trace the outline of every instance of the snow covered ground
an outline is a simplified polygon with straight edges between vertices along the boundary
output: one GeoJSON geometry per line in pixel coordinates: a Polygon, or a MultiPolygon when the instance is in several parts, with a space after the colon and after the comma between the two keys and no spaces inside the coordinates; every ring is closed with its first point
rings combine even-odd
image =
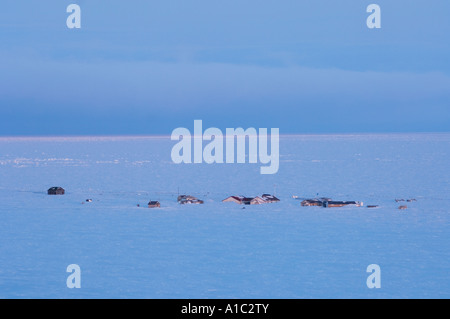
{"type": "Polygon", "coordinates": [[[169,155],[174,142],[164,137],[100,138],[0,138],[0,298],[450,298],[450,134],[394,134],[389,135],[335,135],[287,136],[280,138],[280,171],[274,175],[260,175],[260,164],[173,164],[169,155]],[[363,207],[328,208],[303,207],[291,195],[303,197],[327,196],[337,200],[354,200],[381,206],[374,209],[363,207]],[[273,204],[245,206],[220,201],[230,195],[255,196],[275,192],[282,202],[273,204]],[[71,263],[81,266],[81,289],[66,288],[67,268],[71,263]],[[381,268],[381,289],[368,289],[366,267],[377,263],[381,268]],[[205,201],[205,205],[179,205],[176,201],[177,193],[195,195],[205,201]],[[45,191],[52,186],[63,186],[67,191],[65,196],[48,196],[45,191]],[[159,210],[146,208],[148,200],[159,200],[162,206],[159,210]],[[396,203],[395,198],[415,198],[418,202],[396,203]],[[407,204],[408,210],[398,210],[398,206],[407,204]]]}

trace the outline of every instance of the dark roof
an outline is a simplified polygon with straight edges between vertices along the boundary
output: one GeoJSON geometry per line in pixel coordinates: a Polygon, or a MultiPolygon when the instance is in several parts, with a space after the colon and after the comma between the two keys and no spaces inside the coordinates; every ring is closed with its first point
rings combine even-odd
{"type": "Polygon", "coordinates": [[[274,201],[281,201],[278,198],[273,195],[267,194],[263,194],[261,197],[264,199],[268,199],[274,201]]]}
{"type": "Polygon", "coordinates": [[[60,190],[65,190],[61,187],[52,187],[47,190],[51,191],[60,190]]]}

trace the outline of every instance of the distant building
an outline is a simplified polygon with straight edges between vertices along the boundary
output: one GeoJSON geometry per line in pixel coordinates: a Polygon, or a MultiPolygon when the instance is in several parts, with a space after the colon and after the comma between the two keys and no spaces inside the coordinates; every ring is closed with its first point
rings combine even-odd
{"type": "Polygon", "coordinates": [[[63,195],[65,194],[65,190],[61,187],[52,187],[48,189],[48,195],[63,195]]]}
{"type": "Polygon", "coordinates": [[[233,202],[239,204],[243,204],[243,201],[245,197],[243,196],[229,196],[229,197],[221,201],[224,202],[233,202]]]}
{"type": "Polygon", "coordinates": [[[221,201],[224,202],[233,202],[238,204],[249,205],[261,204],[277,202],[281,200],[272,195],[268,194],[264,194],[260,197],[259,196],[255,197],[246,197],[241,195],[239,196],[231,196],[221,201]]]}
{"type": "Polygon", "coordinates": [[[281,200],[279,199],[273,195],[268,194],[264,194],[260,197],[262,197],[262,199],[264,199],[266,203],[271,203],[278,202],[281,200]]]}
{"type": "Polygon", "coordinates": [[[301,206],[308,206],[329,207],[341,207],[351,205],[359,207],[363,205],[363,203],[362,202],[352,201],[334,201],[328,198],[319,198],[317,199],[306,199],[301,202],[301,206]]]}
{"type": "Polygon", "coordinates": [[[258,196],[254,198],[250,201],[251,206],[252,205],[263,204],[267,203],[264,199],[258,196]]]}
{"type": "Polygon", "coordinates": [[[301,206],[318,206],[323,207],[323,201],[318,199],[306,199],[301,202],[301,206]]]}
{"type": "Polygon", "coordinates": [[[177,199],[180,204],[204,204],[204,201],[201,200],[193,196],[189,195],[179,195],[177,199]]]}
{"type": "Polygon", "coordinates": [[[148,204],[148,208],[159,208],[161,206],[160,203],[161,202],[155,201],[150,201],[148,204]]]}

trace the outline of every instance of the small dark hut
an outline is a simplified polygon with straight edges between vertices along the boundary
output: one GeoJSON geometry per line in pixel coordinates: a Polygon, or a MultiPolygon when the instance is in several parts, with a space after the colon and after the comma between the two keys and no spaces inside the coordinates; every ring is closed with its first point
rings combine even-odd
{"type": "Polygon", "coordinates": [[[52,187],[48,189],[48,195],[63,195],[65,194],[65,190],[61,187],[52,187]]]}
{"type": "Polygon", "coordinates": [[[148,204],[148,208],[159,208],[161,206],[160,203],[161,202],[155,201],[150,201],[148,204]]]}

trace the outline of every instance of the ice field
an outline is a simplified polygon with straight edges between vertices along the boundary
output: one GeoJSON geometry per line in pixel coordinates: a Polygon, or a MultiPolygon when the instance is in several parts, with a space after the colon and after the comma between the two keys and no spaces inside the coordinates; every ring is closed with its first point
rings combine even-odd
{"type": "Polygon", "coordinates": [[[260,175],[260,164],[173,164],[170,155],[174,141],[163,137],[0,138],[0,298],[450,298],[450,134],[380,134],[376,135],[316,135],[284,136],[280,137],[280,165],[277,175],[260,175]],[[306,198],[326,196],[336,200],[357,200],[379,208],[355,207],[330,208],[302,207],[293,195],[306,198]],[[281,203],[245,206],[220,201],[231,195],[257,196],[264,193],[276,194],[281,203]],[[66,267],[77,263],[81,269],[81,289],[68,289],[66,267]],[[366,267],[377,263],[381,269],[381,289],[368,289],[366,267]],[[205,201],[204,205],[178,205],[177,194],[191,194],[205,201]],[[48,196],[46,190],[53,186],[65,187],[65,196],[48,196]],[[148,200],[160,200],[161,208],[147,209],[148,200]],[[406,199],[415,198],[418,202],[396,203],[399,198],[406,199]],[[407,205],[409,209],[399,210],[398,205],[407,205]]]}

